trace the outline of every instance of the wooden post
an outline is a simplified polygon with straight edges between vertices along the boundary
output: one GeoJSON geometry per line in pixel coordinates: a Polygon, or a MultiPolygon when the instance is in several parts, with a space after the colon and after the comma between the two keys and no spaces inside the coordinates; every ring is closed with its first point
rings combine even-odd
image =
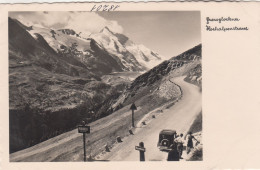
{"type": "Polygon", "coordinates": [[[83,133],[83,140],[84,154],[84,162],[86,162],[86,150],[85,137],[85,133],[83,133]]]}
{"type": "Polygon", "coordinates": [[[86,162],[86,138],[85,140],[86,136],[86,133],[90,133],[90,126],[87,126],[84,121],[82,121],[82,125],[79,125],[78,128],[78,133],[83,133],[83,143],[84,155],[83,153],[84,158],[84,162],[86,162]]]}
{"type": "MultiPolygon", "coordinates": [[[[145,161],[145,156],[144,151],[140,150],[140,161],[145,161]]],[[[141,142],[139,144],[140,147],[144,148],[144,144],[145,143],[141,142]]]]}
{"type": "Polygon", "coordinates": [[[134,110],[132,110],[132,127],[136,127],[134,125],[134,110]]]}
{"type": "Polygon", "coordinates": [[[140,141],[139,146],[135,146],[135,150],[138,150],[140,154],[140,161],[145,161],[145,154],[143,153],[147,150],[144,148],[144,144],[145,143],[141,142],[140,141]]]}

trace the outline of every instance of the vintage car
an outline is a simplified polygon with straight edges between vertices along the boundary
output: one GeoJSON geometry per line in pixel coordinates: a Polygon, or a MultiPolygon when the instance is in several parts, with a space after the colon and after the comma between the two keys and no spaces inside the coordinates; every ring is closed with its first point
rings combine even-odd
{"type": "Polygon", "coordinates": [[[165,152],[172,150],[170,149],[171,143],[172,145],[175,138],[176,138],[176,134],[177,134],[175,130],[163,129],[165,130],[162,130],[159,134],[159,140],[157,145],[160,150],[163,151],[167,151],[165,152]]]}

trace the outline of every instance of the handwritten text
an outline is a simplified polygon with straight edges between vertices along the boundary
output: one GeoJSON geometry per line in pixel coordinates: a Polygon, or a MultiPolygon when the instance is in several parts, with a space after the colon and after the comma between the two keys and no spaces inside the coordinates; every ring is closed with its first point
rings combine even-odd
{"type": "Polygon", "coordinates": [[[97,5],[99,6],[94,5],[90,11],[92,12],[93,11],[109,11],[107,12],[111,11],[114,11],[121,6],[117,5],[97,5]]]}
{"type": "Polygon", "coordinates": [[[206,17],[206,31],[221,31],[225,32],[228,31],[248,31],[249,29],[249,28],[245,26],[241,26],[237,25],[239,23],[240,19],[238,18],[226,17],[214,18],[206,17]],[[225,22],[227,23],[227,22],[231,23],[232,22],[237,24],[230,24],[226,25],[225,22]]]}

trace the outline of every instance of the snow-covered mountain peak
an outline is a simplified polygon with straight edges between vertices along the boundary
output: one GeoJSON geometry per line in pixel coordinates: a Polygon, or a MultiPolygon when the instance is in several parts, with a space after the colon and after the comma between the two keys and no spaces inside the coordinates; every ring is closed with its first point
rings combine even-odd
{"type": "Polygon", "coordinates": [[[120,33],[115,33],[108,28],[110,27],[104,27],[101,31],[97,33],[83,32],[76,32],[75,30],[67,28],[61,29],[54,29],[44,28],[40,26],[34,26],[30,29],[26,29],[36,40],[37,38],[36,34],[40,34],[53,49],[57,52],[61,52],[65,49],[69,49],[73,46],[77,51],[77,55],[81,55],[83,61],[85,57],[89,57],[93,50],[90,44],[92,40],[99,49],[104,51],[114,58],[122,68],[122,70],[129,71],[143,71],[149,69],[163,61],[161,56],[143,45],[137,45],[125,35],[120,33]]]}
{"type": "Polygon", "coordinates": [[[152,51],[148,48],[141,44],[142,45],[137,45],[126,36],[124,34],[116,33],[112,32],[108,27],[104,27],[99,33],[93,34],[92,33],[90,37],[96,41],[99,45],[100,46],[105,49],[112,54],[117,56],[127,68],[129,63],[129,62],[125,61],[124,57],[128,56],[128,58],[132,58],[129,60],[133,61],[136,61],[146,68],[151,68],[163,61],[164,57],[163,57],[156,53],[152,51]]]}
{"type": "Polygon", "coordinates": [[[132,53],[141,64],[148,68],[152,68],[160,63],[165,60],[165,57],[162,56],[152,51],[148,48],[145,46],[141,44],[137,45],[135,43],[131,42],[126,47],[126,49],[132,53]]]}
{"type": "Polygon", "coordinates": [[[127,51],[124,46],[120,43],[118,39],[112,31],[110,31],[108,27],[104,27],[99,33],[93,34],[90,35],[90,38],[94,39],[98,44],[109,52],[116,56],[120,58],[121,58],[125,57],[121,54],[124,53],[127,51]]]}

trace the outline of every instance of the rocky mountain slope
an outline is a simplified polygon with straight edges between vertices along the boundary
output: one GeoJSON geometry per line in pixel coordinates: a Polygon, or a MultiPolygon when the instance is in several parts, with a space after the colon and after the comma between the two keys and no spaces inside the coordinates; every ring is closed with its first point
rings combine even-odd
{"type": "Polygon", "coordinates": [[[51,48],[58,53],[67,54],[73,54],[74,57],[84,64],[88,66],[88,68],[92,69],[96,72],[101,72],[101,74],[106,74],[107,72],[122,71],[143,71],[153,67],[155,65],[150,65],[151,63],[158,64],[162,61],[162,57],[158,54],[154,52],[142,45],[137,45],[132,42],[129,38],[122,34],[117,33],[113,33],[108,27],[103,28],[99,33],[95,33],[88,36],[79,34],[71,29],[65,29],[53,30],[51,29],[32,26],[31,29],[26,29],[35,39],[39,33],[47,42],[51,48]],[[104,70],[102,69],[107,68],[104,70]]]}
{"type": "MultiPolygon", "coordinates": [[[[26,26],[17,20],[9,18],[9,98],[10,120],[10,150],[11,152],[28,147],[75,127],[83,119],[87,117],[92,121],[105,116],[112,112],[104,112],[110,108],[110,100],[118,97],[123,89],[132,81],[126,76],[118,75],[114,77],[113,72],[137,71],[143,71],[148,68],[141,64],[135,56],[126,49],[125,43],[131,40],[122,34],[113,33],[106,27],[99,33],[87,36],[70,29],[53,30],[34,26],[26,26]],[[101,77],[108,75],[121,80],[116,83],[108,83],[101,77]],[[96,109],[102,107],[102,109],[96,109]]],[[[158,63],[162,60],[154,52],[150,52],[151,56],[147,55],[148,60],[155,58],[158,63]]]]}
{"type": "MultiPolygon", "coordinates": [[[[152,95],[156,101],[157,97],[162,97],[168,100],[173,99],[180,96],[180,92],[177,92],[177,94],[170,94],[176,92],[176,90],[170,90],[169,88],[172,83],[170,80],[171,77],[184,76],[186,81],[191,82],[201,87],[201,83],[202,79],[201,77],[202,73],[201,64],[201,44],[175,57],[173,57],[169,60],[167,60],[148,71],[141,75],[136,78],[121,95],[116,103],[111,107],[116,108],[121,106],[127,105],[131,103],[140,101],[140,104],[149,101],[152,95]]],[[[178,89],[177,85],[174,86],[178,89]]]]}

